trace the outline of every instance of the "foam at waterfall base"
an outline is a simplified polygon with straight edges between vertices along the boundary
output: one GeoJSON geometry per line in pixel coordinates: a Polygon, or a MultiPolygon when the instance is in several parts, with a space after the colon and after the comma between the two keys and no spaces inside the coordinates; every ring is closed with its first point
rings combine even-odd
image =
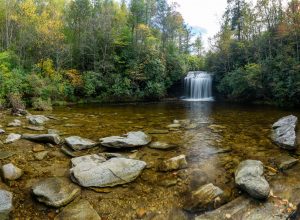
{"type": "Polygon", "coordinates": [[[182,99],[183,101],[198,102],[209,102],[214,101],[214,98],[213,97],[209,97],[207,98],[194,99],[192,98],[186,98],[182,99]]]}

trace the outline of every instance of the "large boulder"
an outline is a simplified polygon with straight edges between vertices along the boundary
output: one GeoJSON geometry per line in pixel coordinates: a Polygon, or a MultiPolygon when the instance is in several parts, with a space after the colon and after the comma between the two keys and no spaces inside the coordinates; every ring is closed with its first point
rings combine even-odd
{"type": "Polygon", "coordinates": [[[66,144],[74,150],[82,150],[86,149],[91,148],[97,145],[97,143],[91,140],[84,138],[82,138],[78,136],[71,136],[66,138],[65,137],[66,144]]]}
{"type": "Polygon", "coordinates": [[[19,168],[15,166],[11,163],[7,164],[6,164],[2,166],[2,173],[5,180],[11,180],[9,181],[16,180],[22,176],[23,175],[23,171],[19,168]]]}
{"type": "Polygon", "coordinates": [[[158,168],[161,171],[169,171],[181,169],[186,168],[188,164],[187,165],[186,156],[184,155],[179,155],[179,156],[171,158],[167,160],[162,161],[158,168]]]}
{"type": "Polygon", "coordinates": [[[45,122],[49,120],[50,119],[43,115],[30,115],[26,117],[28,119],[29,123],[35,125],[39,126],[44,124],[45,122]]]}
{"type": "Polygon", "coordinates": [[[72,201],[80,194],[81,190],[78,186],[71,182],[66,178],[58,177],[51,177],[53,178],[49,178],[42,180],[34,185],[32,188],[32,191],[38,201],[50,206],[56,207],[60,207],[66,205],[72,201]]]}
{"type": "Polygon", "coordinates": [[[102,138],[100,140],[102,146],[113,148],[130,148],[142,146],[149,144],[151,141],[151,137],[144,133],[145,132],[138,131],[136,132],[130,132],[122,136],[114,136],[102,138]]]}
{"type": "Polygon", "coordinates": [[[8,144],[11,143],[12,143],[20,139],[21,139],[22,135],[13,133],[12,133],[8,135],[4,143],[8,144]]]}
{"type": "Polygon", "coordinates": [[[0,219],[5,220],[6,220],[10,219],[10,212],[12,211],[13,207],[12,201],[13,197],[12,193],[5,190],[0,190],[0,219]]]}
{"type": "Polygon", "coordinates": [[[56,144],[56,145],[60,143],[61,141],[60,136],[56,134],[23,134],[22,137],[24,139],[36,142],[49,143],[56,144]]]}
{"type": "Polygon", "coordinates": [[[296,140],[296,133],[297,117],[292,115],[290,115],[280,119],[275,123],[272,126],[272,133],[271,137],[274,142],[282,148],[285,149],[291,150],[295,149],[297,145],[296,140]]]}
{"type": "Polygon", "coordinates": [[[191,197],[187,200],[185,205],[184,208],[185,209],[189,211],[202,211],[206,209],[210,209],[216,207],[216,202],[220,201],[220,197],[224,192],[219,187],[215,186],[211,183],[204,185],[197,189],[196,191],[192,192],[191,197]]]}
{"type": "Polygon", "coordinates": [[[87,200],[82,199],[80,200],[74,201],[68,205],[56,216],[54,220],[101,220],[100,216],[98,214],[87,200]]]}
{"type": "Polygon", "coordinates": [[[235,183],[243,190],[253,197],[259,199],[265,199],[269,196],[270,190],[269,184],[268,183],[263,175],[264,171],[263,163],[261,161],[253,160],[245,160],[240,163],[236,171],[235,172],[235,183]]]}
{"type": "Polygon", "coordinates": [[[70,170],[72,180],[82,186],[87,187],[110,187],[127,183],[135,180],[146,166],[146,163],[143,161],[118,157],[107,160],[104,158],[97,155],[89,155],[81,157],[74,158],[71,160],[73,166],[70,170]]]}

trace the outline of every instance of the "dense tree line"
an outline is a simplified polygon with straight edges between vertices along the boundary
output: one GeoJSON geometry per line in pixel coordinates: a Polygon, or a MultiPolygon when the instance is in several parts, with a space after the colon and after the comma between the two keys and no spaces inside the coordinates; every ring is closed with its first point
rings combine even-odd
{"type": "Polygon", "coordinates": [[[166,0],[134,0],[117,2],[113,0],[0,0],[0,105],[6,104],[10,97],[20,97],[27,103],[32,104],[36,109],[45,108],[54,102],[93,98],[101,101],[116,100],[133,100],[163,97],[171,85],[178,80],[190,69],[198,69],[203,66],[201,37],[196,40],[195,47],[191,40],[193,35],[191,29],[185,23],[175,4],[168,4],[166,0]],[[197,55],[190,55],[194,48],[197,48],[197,55]]]}
{"type": "Polygon", "coordinates": [[[214,72],[218,91],[225,95],[228,99],[243,101],[261,101],[283,105],[300,105],[300,4],[299,0],[290,0],[286,6],[285,1],[279,0],[257,0],[255,4],[244,0],[228,0],[228,4],[227,9],[222,19],[221,31],[215,36],[211,43],[212,49],[207,56],[207,66],[210,71],[214,72]]]}

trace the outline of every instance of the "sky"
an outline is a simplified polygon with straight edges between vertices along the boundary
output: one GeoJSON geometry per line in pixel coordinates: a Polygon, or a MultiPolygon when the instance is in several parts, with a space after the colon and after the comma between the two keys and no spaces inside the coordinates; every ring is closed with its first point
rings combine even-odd
{"type": "Polygon", "coordinates": [[[227,4],[227,0],[168,0],[169,3],[176,2],[179,6],[177,9],[182,15],[186,23],[192,27],[195,32],[202,32],[203,42],[206,50],[209,46],[208,39],[213,36],[219,31],[220,25],[219,21],[225,10],[227,4]]]}

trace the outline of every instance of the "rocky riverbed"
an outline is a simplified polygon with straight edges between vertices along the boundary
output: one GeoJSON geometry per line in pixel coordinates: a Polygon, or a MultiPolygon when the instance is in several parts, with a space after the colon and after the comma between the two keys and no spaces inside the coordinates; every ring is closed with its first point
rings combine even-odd
{"type": "MultiPolygon", "coordinates": [[[[106,106],[76,106],[69,108],[57,108],[50,112],[31,112],[31,116],[12,116],[9,111],[0,111],[0,158],[2,169],[2,180],[0,184],[0,216],[10,216],[15,219],[72,219],[113,219],[240,219],[236,213],[245,213],[243,219],[253,219],[273,217],[269,219],[285,219],[300,201],[299,158],[300,152],[293,142],[293,152],[284,144],[284,149],[272,139],[273,129],[272,124],[282,117],[292,113],[299,117],[300,113],[296,111],[286,112],[274,109],[258,107],[225,106],[214,103],[193,103],[177,102],[175,103],[141,104],[106,106]],[[253,172],[243,168],[245,164],[254,167],[256,177],[255,182],[263,185],[258,192],[251,189],[253,183],[248,183],[249,179],[244,175],[253,172]],[[241,163],[246,160],[259,161],[255,162],[241,163]]],[[[299,131],[295,129],[296,142],[300,143],[299,138],[299,131]]],[[[292,132],[289,127],[283,131],[292,132]]]]}

